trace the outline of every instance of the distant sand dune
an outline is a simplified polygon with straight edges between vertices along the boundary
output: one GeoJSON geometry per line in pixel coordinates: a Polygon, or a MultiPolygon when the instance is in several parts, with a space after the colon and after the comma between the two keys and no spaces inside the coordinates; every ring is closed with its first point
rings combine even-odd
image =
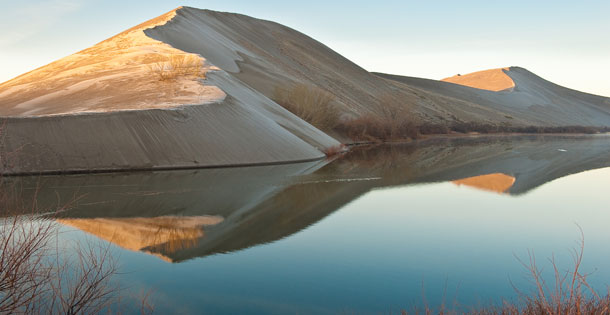
{"type": "Polygon", "coordinates": [[[514,81],[507,75],[503,72],[510,70],[507,68],[502,68],[500,69],[494,69],[481,71],[463,75],[458,75],[442,79],[442,81],[453,83],[479,89],[494,91],[511,91],[515,86],[514,81]]]}

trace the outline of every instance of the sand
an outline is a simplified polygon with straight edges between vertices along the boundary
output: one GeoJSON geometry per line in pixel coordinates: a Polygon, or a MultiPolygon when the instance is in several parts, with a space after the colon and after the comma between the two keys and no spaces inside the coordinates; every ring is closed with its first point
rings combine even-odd
{"type": "Polygon", "coordinates": [[[443,81],[453,83],[474,88],[492,91],[512,91],[515,86],[514,81],[503,71],[508,71],[508,68],[503,68],[499,69],[494,69],[481,71],[463,75],[458,75],[440,80],[443,81]]]}
{"type": "Polygon", "coordinates": [[[440,81],[401,76],[382,74],[377,74],[398,86],[407,86],[420,89],[437,95],[441,95],[455,100],[458,107],[460,102],[467,102],[489,111],[489,116],[473,120],[465,119],[455,116],[462,121],[470,121],[521,126],[571,126],[575,125],[586,126],[610,126],[610,98],[589,94],[566,88],[548,81],[523,68],[516,67],[500,70],[511,79],[515,85],[513,89],[496,92],[440,81]]]}
{"type": "Polygon", "coordinates": [[[200,56],[186,53],[145,35],[143,31],[148,28],[164,24],[176,16],[174,10],[157,18],[133,28],[89,48],[13,79],[0,85],[0,112],[3,116],[24,117],[114,111],[172,107],[187,104],[201,104],[221,101],[227,96],[222,90],[210,84],[202,84],[195,75],[181,76],[171,81],[161,81],[154,72],[155,67],[171,67],[169,60],[174,56],[181,56],[192,60],[193,66],[199,65],[201,74],[217,69],[200,56]]]}
{"type": "Polygon", "coordinates": [[[82,51],[0,85],[0,114],[6,117],[3,132],[3,143],[0,154],[9,158],[2,159],[0,172],[7,174],[25,174],[230,166],[296,162],[325,158],[323,151],[327,148],[339,145],[337,141],[294,115],[197,54],[191,54],[149,37],[143,33],[145,29],[167,23],[177,15],[175,10],[149,21],[82,51]],[[174,80],[161,80],[148,67],[167,60],[172,56],[184,56],[198,60],[206,79],[196,75],[179,76],[174,80]]]}
{"type": "MultiPolygon", "coordinates": [[[[20,174],[232,166],[306,161],[324,158],[323,151],[340,143],[336,140],[287,111],[273,101],[275,89],[301,84],[327,89],[335,98],[334,104],[346,120],[379,111],[387,101],[403,104],[419,122],[446,123],[471,122],[528,126],[563,126],[567,125],[610,126],[610,99],[560,87],[518,67],[492,70],[459,77],[477,88],[439,81],[370,73],[308,36],[276,23],[236,14],[182,7],[135,27],[89,48],[11,80],[0,85],[0,117],[4,117],[1,174],[20,174]],[[183,56],[201,63],[201,71],[163,81],[149,68],[161,64],[165,67],[172,56],[183,56]]],[[[351,141],[341,135],[336,135],[347,142],[351,141]]]]}

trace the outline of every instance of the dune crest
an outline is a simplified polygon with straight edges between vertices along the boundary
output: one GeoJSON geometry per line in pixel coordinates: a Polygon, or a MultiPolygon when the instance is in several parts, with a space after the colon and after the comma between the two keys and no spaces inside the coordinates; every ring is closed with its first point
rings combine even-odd
{"type": "Polygon", "coordinates": [[[515,86],[514,81],[504,72],[511,70],[508,68],[499,68],[497,69],[493,69],[475,72],[463,75],[458,75],[442,79],[441,81],[443,81],[466,86],[474,88],[493,91],[497,92],[502,91],[512,91],[515,86]]]}

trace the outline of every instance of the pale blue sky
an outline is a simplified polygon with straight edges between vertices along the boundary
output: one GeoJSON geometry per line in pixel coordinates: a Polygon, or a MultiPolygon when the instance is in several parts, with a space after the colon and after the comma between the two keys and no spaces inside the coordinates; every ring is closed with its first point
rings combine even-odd
{"type": "Polygon", "coordinates": [[[131,1],[103,0],[42,0],[16,1],[0,0],[0,82],[88,47],[128,28],[182,5],[241,13],[278,22],[296,29],[322,42],[368,70],[438,79],[460,73],[514,65],[522,66],[558,84],[593,93],[610,96],[610,80],[606,77],[610,70],[610,1],[488,1],[292,1],[168,0],[131,1]]]}

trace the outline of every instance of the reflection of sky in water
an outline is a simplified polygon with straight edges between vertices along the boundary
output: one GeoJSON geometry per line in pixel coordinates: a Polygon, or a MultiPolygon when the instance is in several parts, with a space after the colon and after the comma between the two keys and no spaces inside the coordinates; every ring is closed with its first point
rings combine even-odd
{"type": "Polygon", "coordinates": [[[610,218],[608,186],[610,179],[610,168],[581,173],[550,182],[524,195],[516,197],[485,192],[448,183],[388,188],[369,192],[312,226],[284,239],[233,253],[193,259],[179,264],[170,264],[143,253],[119,250],[123,282],[136,290],[143,286],[154,288],[156,311],[162,313],[171,310],[175,312],[274,313],[337,313],[342,311],[373,312],[396,311],[422,301],[422,281],[425,287],[426,299],[433,305],[441,300],[447,280],[448,302],[452,303],[456,291],[460,304],[472,305],[501,297],[515,297],[510,281],[522,288],[527,285],[523,270],[513,254],[525,258],[528,249],[534,249],[541,264],[546,264],[546,258],[555,253],[563,267],[570,261],[569,250],[580,237],[575,222],[584,228],[586,243],[583,271],[596,271],[590,278],[592,283],[603,289],[603,283],[610,283],[610,272],[605,269],[610,261],[608,222],[610,218]]]}

